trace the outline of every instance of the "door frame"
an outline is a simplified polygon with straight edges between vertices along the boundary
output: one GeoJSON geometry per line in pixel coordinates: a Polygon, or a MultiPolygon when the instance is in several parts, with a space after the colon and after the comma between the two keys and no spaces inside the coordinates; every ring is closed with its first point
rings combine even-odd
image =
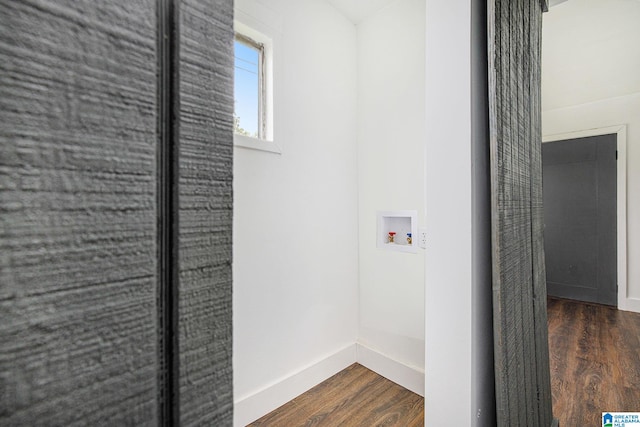
{"type": "Polygon", "coordinates": [[[627,139],[627,126],[624,124],[612,126],[574,131],[570,132],[542,136],[542,143],[554,142],[564,140],[611,134],[616,134],[617,144],[618,161],[616,165],[617,183],[617,278],[618,287],[617,296],[618,309],[621,310],[640,312],[640,300],[629,298],[628,293],[627,268],[627,203],[626,180],[627,173],[626,169],[627,157],[626,153],[627,139]]]}

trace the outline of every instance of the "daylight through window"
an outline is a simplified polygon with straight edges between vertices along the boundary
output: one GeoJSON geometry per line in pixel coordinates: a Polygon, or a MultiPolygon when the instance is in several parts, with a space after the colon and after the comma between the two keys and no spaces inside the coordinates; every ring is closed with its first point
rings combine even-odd
{"type": "Polygon", "coordinates": [[[264,46],[248,37],[241,34],[236,33],[234,46],[235,52],[234,114],[234,129],[235,133],[263,140],[265,136],[264,101],[264,46]]]}

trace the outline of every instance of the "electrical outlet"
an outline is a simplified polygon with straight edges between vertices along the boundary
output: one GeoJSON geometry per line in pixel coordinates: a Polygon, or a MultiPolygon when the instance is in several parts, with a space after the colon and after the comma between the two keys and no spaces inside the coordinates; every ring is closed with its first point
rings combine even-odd
{"type": "Polygon", "coordinates": [[[427,233],[426,228],[422,227],[420,227],[418,231],[419,239],[418,243],[420,248],[426,249],[427,241],[427,233]]]}

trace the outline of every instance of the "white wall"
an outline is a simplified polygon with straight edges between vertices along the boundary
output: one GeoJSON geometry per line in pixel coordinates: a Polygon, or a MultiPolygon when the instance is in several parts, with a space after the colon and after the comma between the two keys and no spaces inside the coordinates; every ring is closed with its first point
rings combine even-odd
{"type": "Polygon", "coordinates": [[[492,323],[488,151],[486,32],[486,6],[483,2],[434,0],[399,0],[358,24],[358,140],[360,247],[360,342],[398,361],[424,369],[425,425],[495,426],[492,323]],[[375,250],[375,210],[418,209],[421,223],[427,227],[427,250],[417,255],[375,250]],[[421,320],[425,329],[416,327],[421,320]],[[416,300],[424,297],[424,305],[416,300]]]}
{"type": "Polygon", "coordinates": [[[640,80],[638,71],[640,67],[640,49],[637,44],[640,39],[640,2],[631,0],[571,0],[550,8],[543,16],[542,79],[542,111],[557,109],[640,92],[640,80]]]}
{"type": "Polygon", "coordinates": [[[427,0],[426,45],[426,111],[428,135],[426,150],[426,223],[428,235],[428,247],[426,253],[425,319],[426,323],[425,384],[425,425],[450,425],[450,414],[459,414],[457,425],[470,425],[471,399],[471,353],[472,240],[471,131],[470,0],[455,2],[440,0],[427,0]]]}
{"type": "MultiPolygon", "coordinates": [[[[275,140],[282,148],[282,155],[236,147],[234,154],[234,341],[234,393],[237,425],[252,421],[252,416],[264,414],[263,409],[247,403],[262,390],[294,378],[301,371],[353,344],[357,334],[358,237],[356,151],[356,28],[326,2],[318,0],[266,0],[262,1],[236,0],[236,8],[258,10],[253,3],[258,3],[280,19],[282,46],[274,46],[274,53],[283,55],[283,81],[274,82],[281,87],[281,96],[275,99],[275,140]]],[[[295,396],[280,393],[271,397],[271,405],[281,404],[295,396]]],[[[320,382],[334,372],[316,372],[320,382]]],[[[314,384],[300,383],[296,395],[314,384]]],[[[333,366],[337,371],[345,366],[333,366]]]]}
{"type": "Polygon", "coordinates": [[[627,205],[628,309],[640,312],[640,265],[632,261],[640,257],[640,79],[638,72],[640,68],[640,2],[621,0],[584,0],[579,2],[570,1],[554,7],[544,16],[543,31],[543,102],[542,125],[544,136],[623,124],[627,124],[627,205]]]}
{"type": "MultiPolygon", "coordinates": [[[[472,77],[471,55],[471,1],[427,0],[399,0],[365,19],[356,28],[321,1],[259,0],[260,4],[281,18],[286,70],[284,94],[276,104],[276,138],[284,150],[281,155],[237,148],[235,153],[234,266],[234,381],[237,426],[265,413],[263,408],[252,410],[250,403],[268,400],[273,410],[294,387],[302,392],[311,386],[297,381],[311,371],[320,380],[329,375],[327,369],[315,369],[325,357],[335,361],[333,369],[357,356],[378,363],[385,358],[418,372],[426,367],[425,404],[427,425],[449,425],[453,413],[461,425],[486,425],[487,399],[481,396],[486,375],[481,344],[492,346],[477,323],[487,313],[475,307],[487,299],[476,291],[486,271],[473,256],[483,244],[473,237],[473,226],[481,227],[484,220],[472,219],[478,204],[473,198],[486,190],[472,178],[472,160],[484,155],[472,147],[472,77]],[[428,250],[414,254],[379,251],[375,245],[376,210],[416,209],[428,232],[428,250]],[[358,340],[361,352],[351,356],[350,347],[358,340]]],[[[237,8],[253,0],[236,0],[237,8]]]]}
{"type": "Polygon", "coordinates": [[[487,15],[486,1],[471,1],[471,133],[472,195],[472,326],[471,405],[470,409],[471,425],[478,427],[491,427],[496,425],[496,405],[493,348],[493,316],[491,218],[491,197],[489,163],[490,163],[488,94],[487,15]]]}
{"type": "Polygon", "coordinates": [[[420,222],[424,216],[424,165],[425,123],[424,90],[425,13],[423,0],[397,0],[358,24],[358,153],[360,302],[359,307],[359,343],[364,346],[392,360],[408,366],[418,372],[421,383],[424,366],[424,252],[421,248],[417,254],[387,251],[376,248],[376,211],[381,210],[418,210],[420,222]]]}

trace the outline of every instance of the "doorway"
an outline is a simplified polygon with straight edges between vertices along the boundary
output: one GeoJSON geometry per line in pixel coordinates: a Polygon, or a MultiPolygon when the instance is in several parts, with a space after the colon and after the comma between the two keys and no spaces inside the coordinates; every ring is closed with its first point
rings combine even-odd
{"type": "Polygon", "coordinates": [[[545,224],[545,256],[547,276],[547,293],[551,296],[605,304],[625,309],[627,300],[626,209],[626,126],[622,125],[546,136],[542,139],[545,224]],[[609,192],[605,197],[602,192],[609,192]]]}
{"type": "Polygon", "coordinates": [[[545,216],[545,251],[547,291],[550,296],[617,306],[617,252],[616,231],[617,225],[616,210],[617,142],[616,133],[548,142],[543,145],[543,175],[545,216]]]}

